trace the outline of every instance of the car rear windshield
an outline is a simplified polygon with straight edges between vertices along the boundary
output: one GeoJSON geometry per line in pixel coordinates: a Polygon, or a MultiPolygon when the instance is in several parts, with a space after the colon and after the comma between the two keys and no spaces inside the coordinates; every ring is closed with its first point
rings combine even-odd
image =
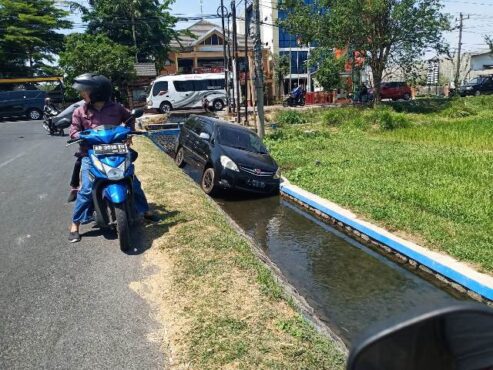
{"type": "Polygon", "coordinates": [[[219,144],[247,151],[256,153],[267,154],[267,150],[258,136],[253,133],[248,132],[243,130],[239,130],[232,128],[220,127],[218,131],[218,140],[219,144]]]}

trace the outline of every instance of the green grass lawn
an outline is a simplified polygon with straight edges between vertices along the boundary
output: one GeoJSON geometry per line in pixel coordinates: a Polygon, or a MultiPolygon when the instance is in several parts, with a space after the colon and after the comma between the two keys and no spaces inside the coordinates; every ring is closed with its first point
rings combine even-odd
{"type": "Polygon", "coordinates": [[[364,217],[433,249],[443,251],[460,260],[472,263],[484,271],[493,273],[493,96],[455,100],[427,100],[394,104],[377,109],[338,108],[303,112],[283,110],[274,118],[280,128],[269,134],[265,142],[283,170],[284,175],[292,182],[318,195],[347,207],[364,217]]]}

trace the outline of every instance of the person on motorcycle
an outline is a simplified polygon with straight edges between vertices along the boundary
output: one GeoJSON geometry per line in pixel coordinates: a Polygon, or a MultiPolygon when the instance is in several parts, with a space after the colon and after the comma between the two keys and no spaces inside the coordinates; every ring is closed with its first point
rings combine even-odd
{"type": "Polygon", "coordinates": [[[300,84],[293,89],[291,93],[294,99],[295,104],[299,104],[300,100],[304,95],[304,89],[302,85],[300,84]]]}
{"type": "MultiPolygon", "coordinates": [[[[102,125],[119,125],[128,120],[131,116],[130,112],[120,104],[111,101],[112,91],[112,85],[110,80],[104,76],[92,73],[87,73],[77,77],[74,82],[73,87],[79,92],[85,103],[74,111],[69,135],[71,139],[78,139],[80,132],[88,129],[92,129],[102,125]]],[[[79,229],[81,224],[86,224],[93,221],[93,217],[94,207],[92,199],[92,182],[89,175],[90,161],[86,154],[86,150],[82,149],[81,172],[81,185],[76,198],[69,235],[69,241],[73,243],[81,240],[79,229]]],[[[136,176],[134,177],[133,187],[136,211],[147,219],[154,220],[153,216],[149,211],[149,207],[140,183],[136,176]]],[[[133,126],[135,122],[131,122],[127,125],[133,126]]]]}

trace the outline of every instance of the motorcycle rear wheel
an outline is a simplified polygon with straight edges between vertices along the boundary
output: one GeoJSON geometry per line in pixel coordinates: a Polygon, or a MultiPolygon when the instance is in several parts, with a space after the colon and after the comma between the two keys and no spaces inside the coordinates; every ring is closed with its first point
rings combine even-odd
{"type": "Polygon", "coordinates": [[[116,223],[116,228],[119,241],[120,248],[123,252],[127,252],[130,248],[131,241],[130,224],[127,211],[127,206],[126,202],[118,204],[114,204],[114,208],[116,223]]]}

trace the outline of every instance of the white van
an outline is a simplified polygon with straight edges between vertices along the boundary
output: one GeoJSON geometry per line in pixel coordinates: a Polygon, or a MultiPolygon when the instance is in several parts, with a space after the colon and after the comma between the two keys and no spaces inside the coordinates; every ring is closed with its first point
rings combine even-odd
{"type": "Polygon", "coordinates": [[[193,108],[202,107],[204,97],[208,100],[210,107],[216,110],[221,110],[227,105],[226,98],[225,83],[224,74],[218,73],[210,74],[191,74],[177,75],[158,77],[151,85],[147,102],[147,107],[158,109],[163,113],[175,109],[193,108]]]}

